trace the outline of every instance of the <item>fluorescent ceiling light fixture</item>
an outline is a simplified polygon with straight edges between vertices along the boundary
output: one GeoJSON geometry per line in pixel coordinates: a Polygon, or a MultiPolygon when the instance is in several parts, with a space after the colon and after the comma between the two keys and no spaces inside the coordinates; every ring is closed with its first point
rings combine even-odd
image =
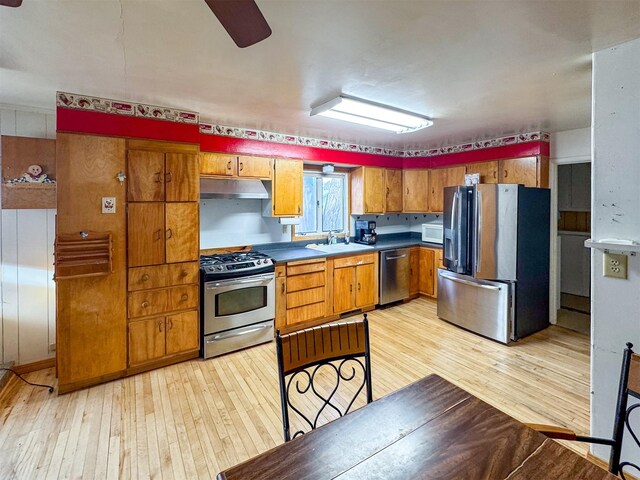
{"type": "Polygon", "coordinates": [[[388,130],[398,133],[412,132],[433,125],[433,120],[420,115],[371,102],[341,95],[341,96],[315,107],[311,111],[310,116],[320,115],[359,124],[388,130]]]}

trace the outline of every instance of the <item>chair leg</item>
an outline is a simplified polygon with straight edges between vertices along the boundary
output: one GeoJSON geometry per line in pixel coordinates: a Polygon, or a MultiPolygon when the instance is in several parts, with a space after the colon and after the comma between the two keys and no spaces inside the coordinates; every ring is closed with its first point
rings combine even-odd
{"type": "Polygon", "coordinates": [[[618,399],[616,410],[613,434],[614,445],[612,447],[609,465],[609,471],[616,476],[619,472],[619,467],[625,424],[625,419],[627,407],[627,387],[631,360],[633,353],[633,344],[627,342],[626,347],[624,352],[619,384],[618,399]]]}
{"type": "Polygon", "coordinates": [[[276,345],[279,380],[282,413],[283,431],[284,441],[286,442],[290,441],[290,431],[287,401],[287,395],[285,383],[283,362],[282,339],[278,330],[276,333],[276,345]]]}

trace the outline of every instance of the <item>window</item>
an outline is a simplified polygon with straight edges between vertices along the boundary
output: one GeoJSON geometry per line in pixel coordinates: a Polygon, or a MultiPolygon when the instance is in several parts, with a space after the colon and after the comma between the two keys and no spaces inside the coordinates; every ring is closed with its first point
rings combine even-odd
{"type": "Polygon", "coordinates": [[[303,214],[300,225],[296,227],[295,234],[304,236],[325,235],[330,231],[345,232],[347,228],[347,174],[322,174],[318,172],[305,172],[303,179],[303,214]]]}

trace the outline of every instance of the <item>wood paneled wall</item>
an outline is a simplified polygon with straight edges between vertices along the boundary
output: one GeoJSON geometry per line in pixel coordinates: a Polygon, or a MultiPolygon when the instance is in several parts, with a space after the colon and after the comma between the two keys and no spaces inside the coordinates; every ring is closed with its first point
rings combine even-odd
{"type": "MultiPolygon", "coordinates": [[[[55,209],[38,209],[34,210],[2,210],[0,225],[0,257],[2,272],[0,279],[1,302],[0,335],[0,363],[12,361],[19,365],[53,357],[56,352],[50,352],[49,346],[55,343],[55,285],[53,281],[53,247],[55,227],[55,209]]],[[[0,108],[0,135],[9,135],[42,138],[56,138],[55,115],[51,112],[0,108]]]]}

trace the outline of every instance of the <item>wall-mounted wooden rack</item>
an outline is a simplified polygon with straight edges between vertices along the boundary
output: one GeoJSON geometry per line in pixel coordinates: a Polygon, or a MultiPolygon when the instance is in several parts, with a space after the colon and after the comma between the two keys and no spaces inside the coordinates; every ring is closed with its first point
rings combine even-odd
{"type": "Polygon", "coordinates": [[[57,236],[55,244],[55,280],[83,277],[107,275],[112,273],[112,236],[110,232],[93,232],[89,231],[57,236]]]}

